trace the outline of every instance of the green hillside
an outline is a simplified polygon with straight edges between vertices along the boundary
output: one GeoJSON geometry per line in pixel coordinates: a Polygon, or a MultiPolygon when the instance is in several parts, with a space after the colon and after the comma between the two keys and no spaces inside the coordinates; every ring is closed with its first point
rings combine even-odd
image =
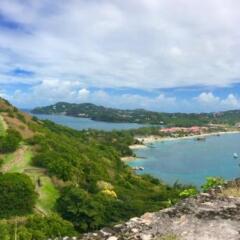
{"type": "Polygon", "coordinates": [[[167,113],[148,111],[143,109],[127,110],[118,109],[112,108],[108,108],[101,106],[97,106],[91,103],[73,104],[64,102],[60,102],[53,105],[48,106],[44,107],[39,107],[32,110],[32,113],[41,114],[62,114],[70,116],[92,118],[90,119],[95,120],[109,122],[127,122],[131,123],[152,124],[163,124],[167,126],[184,126],[186,127],[196,125],[206,125],[211,123],[218,124],[228,124],[233,125],[240,122],[240,110],[236,110],[216,113],[201,113],[197,114],[193,113],[167,113]]]}
{"type": "Polygon", "coordinates": [[[147,175],[139,176],[133,170],[120,160],[121,157],[132,153],[128,146],[134,142],[133,132],[125,131],[120,132],[86,131],[78,131],[57,125],[49,121],[42,121],[21,112],[3,99],[0,99],[0,114],[7,128],[1,138],[0,145],[1,160],[0,191],[7,193],[6,197],[0,197],[0,206],[5,206],[4,210],[0,208],[0,236],[7,236],[3,239],[12,238],[15,231],[20,239],[33,239],[37,240],[67,235],[71,236],[79,233],[97,229],[124,221],[134,216],[138,216],[148,211],[155,211],[169,206],[179,200],[179,192],[186,188],[179,185],[169,186],[158,180],[147,175]],[[29,194],[27,200],[16,197],[19,193],[19,189],[29,194]],[[18,184],[15,180],[17,175],[19,179],[18,184]],[[29,203],[26,208],[26,201],[29,203]]]}

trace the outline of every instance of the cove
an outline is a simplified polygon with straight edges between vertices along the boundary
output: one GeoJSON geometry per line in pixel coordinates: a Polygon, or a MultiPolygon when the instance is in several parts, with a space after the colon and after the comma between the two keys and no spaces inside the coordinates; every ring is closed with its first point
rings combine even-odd
{"type": "Polygon", "coordinates": [[[127,163],[132,167],[141,166],[145,169],[138,173],[147,173],[161,179],[170,184],[172,184],[177,181],[184,184],[192,184],[199,187],[204,183],[206,176],[220,176],[226,179],[232,179],[240,176],[240,166],[239,168],[240,159],[233,158],[233,153],[238,153],[240,156],[240,134],[227,134],[219,136],[208,136],[205,141],[197,141],[194,139],[185,139],[161,142],[156,142],[146,148],[138,149],[134,150],[135,154],[139,157],[134,161],[127,163]]]}
{"type": "Polygon", "coordinates": [[[58,124],[73,128],[77,130],[90,129],[94,129],[108,131],[117,130],[121,130],[134,129],[139,128],[144,126],[144,125],[133,123],[113,123],[97,121],[94,121],[88,118],[82,118],[67,116],[61,115],[57,115],[37,114],[30,114],[37,117],[42,120],[50,120],[58,124]]]}

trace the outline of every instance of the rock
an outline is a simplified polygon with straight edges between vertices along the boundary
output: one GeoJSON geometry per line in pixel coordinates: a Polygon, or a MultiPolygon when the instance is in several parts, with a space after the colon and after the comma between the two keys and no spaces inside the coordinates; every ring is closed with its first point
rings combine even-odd
{"type": "Polygon", "coordinates": [[[123,224],[117,225],[111,229],[107,228],[100,230],[99,232],[86,234],[80,240],[153,240],[160,239],[164,236],[175,236],[179,239],[184,240],[240,240],[240,197],[232,197],[224,196],[213,189],[207,193],[202,193],[197,196],[185,199],[174,206],[154,213],[147,213],[140,217],[133,218],[123,224]]]}
{"type": "Polygon", "coordinates": [[[118,240],[118,238],[114,236],[112,236],[107,239],[108,240],[118,240]]]}
{"type": "Polygon", "coordinates": [[[136,233],[140,231],[136,228],[132,228],[134,229],[131,229],[131,232],[136,233]]]}
{"type": "Polygon", "coordinates": [[[142,234],[141,236],[140,234],[140,239],[143,240],[151,240],[152,239],[152,235],[148,234],[142,234]]]}

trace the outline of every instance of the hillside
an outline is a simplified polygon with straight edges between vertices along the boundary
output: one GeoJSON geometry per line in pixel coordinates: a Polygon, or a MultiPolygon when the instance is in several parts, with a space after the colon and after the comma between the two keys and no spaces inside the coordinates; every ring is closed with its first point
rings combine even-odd
{"type": "Polygon", "coordinates": [[[169,126],[183,126],[204,125],[212,123],[217,124],[228,124],[233,125],[240,122],[240,110],[236,110],[214,113],[202,113],[198,114],[190,113],[192,114],[180,113],[167,113],[148,111],[143,109],[127,110],[118,109],[112,108],[108,108],[101,106],[97,106],[93,104],[89,103],[75,104],[63,102],[60,102],[53,105],[48,106],[35,108],[30,112],[38,114],[62,114],[70,116],[90,118],[94,120],[109,122],[127,122],[131,123],[154,124],[163,124],[169,126]]]}
{"type": "Polygon", "coordinates": [[[30,240],[39,240],[63,236],[75,236],[82,232],[91,231],[118,223],[148,211],[156,211],[176,203],[180,198],[180,194],[186,187],[179,185],[169,186],[158,180],[147,175],[139,176],[133,170],[120,160],[121,157],[132,153],[128,146],[135,141],[133,134],[127,131],[121,132],[108,132],[90,130],[78,131],[55,124],[49,121],[41,121],[20,111],[5,100],[0,98],[0,144],[1,160],[0,189],[1,193],[0,200],[0,235],[5,239],[12,239],[15,233],[19,239],[30,240]]]}
{"type": "MultiPolygon", "coordinates": [[[[202,193],[194,197],[188,198],[170,208],[153,213],[146,213],[139,218],[131,218],[128,222],[118,225],[113,228],[109,229],[106,228],[94,233],[85,234],[81,240],[128,240],[132,239],[149,240],[238,240],[240,236],[239,230],[240,222],[240,190],[236,191],[236,183],[230,182],[222,189],[213,189],[206,193],[202,193]]],[[[238,187],[240,187],[240,182],[238,182],[238,187]]]]}

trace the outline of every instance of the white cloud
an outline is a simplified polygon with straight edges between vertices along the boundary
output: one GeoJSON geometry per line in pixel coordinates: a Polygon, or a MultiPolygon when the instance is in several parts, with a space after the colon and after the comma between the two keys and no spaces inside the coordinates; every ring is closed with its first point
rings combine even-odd
{"type": "MultiPolygon", "coordinates": [[[[7,70],[19,66],[35,71],[38,74],[29,80],[16,78],[11,83],[28,81],[35,82],[44,79],[58,79],[62,82],[80,80],[87,87],[118,87],[157,88],[205,85],[225,86],[239,81],[240,71],[240,46],[239,42],[240,2],[236,0],[191,1],[187,0],[175,1],[140,0],[122,1],[117,0],[89,1],[82,0],[56,1],[39,1],[1,0],[0,12],[9,19],[23,24],[26,31],[12,31],[8,29],[1,28],[0,43],[1,55],[0,68],[7,70]]],[[[6,81],[4,76],[0,76],[0,83],[6,81]]]]}
{"type": "Polygon", "coordinates": [[[197,97],[195,99],[197,103],[199,108],[209,112],[210,111],[215,111],[231,109],[236,109],[240,108],[240,99],[238,98],[233,94],[229,94],[226,98],[221,98],[216,96],[211,92],[203,92],[197,97]]]}
{"type": "Polygon", "coordinates": [[[5,91],[1,91],[1,95],[10,99],[16,104],[22,106],[32,106],[53,103],[59,101],[83,102],[88,101],[110,106],[128,108],[140,107],[163,111],[206,111],[239,108],[239,97],[231,93],[223,99],[210,92],[204,92],[191,99],[182,97],[181,99],[163,94],[151,96],[143,96],[139,94],[110,94],[102,90],[88,90],[92,89],[117,88],[132,88],[148,90],[163,88],[197,86],[229,86],[240,81],[240,44],[239,40],[240,4],[239,0],[198,0],[194,1],[184,0],[104,0],[100,1],[72,0],[66,1],[60,0],[25,0],[1,0],[0,9],[0,14],[8,20],[19,24],[19,29],[6,28],[0,23],[0,84],[10,86],[22,83],[34,86],[29,90],[21,89],[10,95],[5,91]],[[7,74],[15,68],[24,69],[35,72],[33,76],[26,78],[7,74]]]}
{"type": "Polygon", "coordinates": [[[214,96],[212,92],[204,92],[202,93],[197,97],[196,98],[197,101],[202,104],[215,104],[219,103],[220,99],[219,97],[214,96]]]}
{"type": "Polygon", "coordinates": [[[86,100],[88,97],[90,93],[90,91],[85,88],[83,88],[78,91],[78,96],[79,100],[86,100]]]}

